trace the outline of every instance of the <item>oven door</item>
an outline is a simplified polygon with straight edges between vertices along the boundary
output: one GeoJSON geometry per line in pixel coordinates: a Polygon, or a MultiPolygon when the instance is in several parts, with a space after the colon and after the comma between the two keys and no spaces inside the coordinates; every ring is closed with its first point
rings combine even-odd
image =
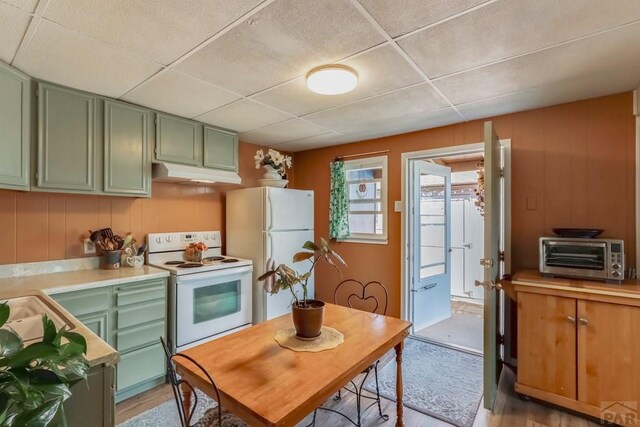
{"type": "Polygon", "coordinates": [[[178,347],[245,325],[250,324],[252,320],[251,315],[252,311],[251,298],[252,266],[232,268],[212,272],[192,274],[178,277],[176,287],[176,343],[178,347]]]}
{"type": "Polygon", "coordinates": [[[606,242],[586,242],[546,240],[542,242],[542,260],[545,273],[591,278],[607,278],[607,270],[608,250],[606,242]]]}

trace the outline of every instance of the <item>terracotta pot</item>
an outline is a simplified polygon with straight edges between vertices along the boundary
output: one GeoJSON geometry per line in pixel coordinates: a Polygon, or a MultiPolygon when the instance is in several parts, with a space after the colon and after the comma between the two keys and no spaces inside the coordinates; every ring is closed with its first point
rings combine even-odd
{"type": "Polygon", "coordinates": [[[323,323],[325,303],[318,300],[307,300],[307,307],[292,305],[292,313],[293,321],[296,331],[297,336],[303,339],[314,339],[320,336],[323,323]]]}

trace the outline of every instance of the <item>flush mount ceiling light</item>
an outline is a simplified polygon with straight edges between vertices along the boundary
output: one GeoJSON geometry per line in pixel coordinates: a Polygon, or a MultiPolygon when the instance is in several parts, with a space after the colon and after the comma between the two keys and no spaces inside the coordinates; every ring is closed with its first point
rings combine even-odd
{"type": "Polygon", "coordinates": [[[337,95],[346,93],[352,91],[357,85],[358,77],[356,71],[348,67],[341,65],[325,65],[311,70],[307,75],[307,87],[313,92],[324,95],[337,95]]]}

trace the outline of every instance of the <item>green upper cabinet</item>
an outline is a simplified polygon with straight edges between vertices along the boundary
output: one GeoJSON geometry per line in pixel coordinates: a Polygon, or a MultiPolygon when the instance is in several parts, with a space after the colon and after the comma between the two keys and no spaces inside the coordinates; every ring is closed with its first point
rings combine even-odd
{"type": "Polygon", "coordinates": [[[204,166],[211,168],[238,171],[238,136],[235,132],[218,129],[204,125],[204,166]]]}
{"type": "Polygon", "coordinates": [[[0,62],[0,153],[0,188],[29,190],[30,147],[30,80],[28,76],[11,67],[0,62]]]}
{"type": "Polygon", "coordinates": [[[104,192],[125,195],[150,196],[151,182],[151,159],[149,153],[149,125],[150,111],[127,104],[110,100],[105,100],[104,107],[104,192]]]}
{"type": "Polygon", "coordinates": [[[37,172],[37,186],[44,189],[57,190],[67,190],[81,192],[94,192],[96,188],[96,163],[95,112],[96,98],[90,95],[47,84],[39,83],[38,99],[38,149],[37,172]]]}
{"type": "Polygon", "coordinates": [[[203,142],[202,132],[204,126],[200,123],[185,119],[158,113],[156,116],[156,139],[155,156],[156,160],[198,166],[202,166],[203,142]]]}

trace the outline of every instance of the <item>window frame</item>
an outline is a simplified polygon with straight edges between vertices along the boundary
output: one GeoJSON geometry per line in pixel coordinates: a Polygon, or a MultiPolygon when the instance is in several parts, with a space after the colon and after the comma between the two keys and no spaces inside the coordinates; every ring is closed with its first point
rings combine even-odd
{"type": "MultiPolygon", "coordinates": [[[[382,166],[382,178],[376,182],[381,182],[380,200],[382,220],[382,234],[365,233],[351,233],[349,237],[337,240],[340,242],[378,244],[388,244],[388,238],[388,155],[378,156],[344,161],[345,180],[348,186],[353,182],[348,180],[348,172],[352,170],[363,169],[369,167],[382,166]]],[[[351,215],[351,199],[349,199],[349,215],[351,215]]]]}

